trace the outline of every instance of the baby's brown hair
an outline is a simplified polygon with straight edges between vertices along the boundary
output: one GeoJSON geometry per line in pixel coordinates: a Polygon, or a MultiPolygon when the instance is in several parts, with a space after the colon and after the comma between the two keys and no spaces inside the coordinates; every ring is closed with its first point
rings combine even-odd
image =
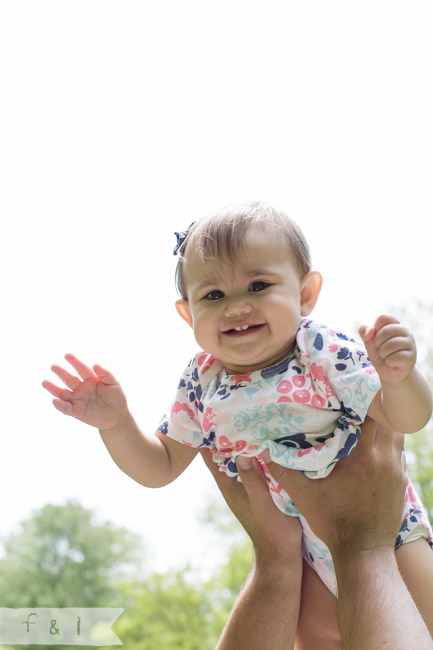
{"type": "Polygon", "coordinates": [[[179,258],[175,275],[176,287],[181,297],[187,300],[187,292],[184,275],[185,264],[188,260],[188,252],[193,251],[202,261],[225,258],[229,261],[233,261],[236,253],[243,244],[247,230],[252,225],[260,225],[263,229],[269,227],[281,230],[282,236],[286,237],[290,251],[294,256],[300,273],[303,278],[311,269],[311,261],[309,248],[306,240],[298,225],[284,213],[263,202],[257,201],[249,201],[242,203],[230,205],[217,212],[203,218],[194,223],[188,230],[185,238],[179,249],[179,258]]]}

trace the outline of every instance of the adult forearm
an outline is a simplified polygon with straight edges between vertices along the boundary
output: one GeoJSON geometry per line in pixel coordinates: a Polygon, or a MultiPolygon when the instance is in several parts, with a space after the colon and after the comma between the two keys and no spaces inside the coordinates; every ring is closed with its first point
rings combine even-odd
{"type": "Polygon", "coordinates": [[[166,448],[157,437],[145,434],[141,431],[129,411],[114,428],[104,431],[100,430],[101,437],[115,463],[129,476],[146,487],[159,487],[172,481],[170,461],[166,448]]]}
{"type": "Polygon", "coordinates": [[[267,561],[261,566],[260,559],[256,564],[233,609],[216,650],[263,650],[263,648],[272,648],[272,650],[292,650],[299,616],[301,577],[302,579],[302,557],[299,552],[298,556],[281,566],[271,570],[267,561]]]}
{"type": "Polygon", "coordinates": [[[350,554],[333,553],[339,593],[338,602],[339,620],[344,650],[374,650],[388,647],[394,650],[433,650],[433,641],[399,573],[394,552],[390,551],[367,551],[350,554]]]}

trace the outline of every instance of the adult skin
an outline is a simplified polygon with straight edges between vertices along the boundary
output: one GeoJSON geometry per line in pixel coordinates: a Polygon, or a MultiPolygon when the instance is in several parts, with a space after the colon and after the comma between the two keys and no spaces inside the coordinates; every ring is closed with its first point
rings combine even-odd
{"type": "MultiPolygon", "coordinates": [[[[343,648],[353,650],[373,650],[389,646],[396,650],[433,650],[433,641],[399,573],[395,557],[394,544],[400,524],[405,483],[402,459],[403,438],[367,419],[364,424],[358,445],[350,456],[340,461],[326,479],[310,480],[300,473],[269,462],[268,467],[273,476],[291,496],[308,521],[315,534],[327,544],[333,557],[339,590],[338,612],[343,648]]],[[[242,485],[222,475],[208,457],[207,462],[228,504],[252,538],[256,559],[254,569],[232,613],[218,645],[218,650],[271,648],[275,650],[293,649],[299,604],[296,588],[299,584],[299,563],[295,562],[299,549],[299,538],[292,518],[282,514],[274,507],[256,461],[252,459],[248,470],[239,467],[242,485]],[[286,535],[296,543],[293,548],[286,535]]]]}

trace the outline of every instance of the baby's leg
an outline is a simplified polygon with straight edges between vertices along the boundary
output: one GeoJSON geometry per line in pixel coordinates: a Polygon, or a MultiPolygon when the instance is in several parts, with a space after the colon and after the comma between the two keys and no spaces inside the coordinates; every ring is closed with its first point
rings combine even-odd
{"type": "Polygon", "coordinates": [[[424,538],[421,538],[414,541],[403,544],[396,550],[396,557],[399,570],[413,599],[427,626],[433,638],[433,552],[424,538]]]}
{"type": "Polygon", "coordinates": [[[295,650],[341,650],[341,638],[338,621],[337,606],[337,600],[306,561],[304,561],[303,566],[301,601],[298,626],[295,644],[295,650]]]}

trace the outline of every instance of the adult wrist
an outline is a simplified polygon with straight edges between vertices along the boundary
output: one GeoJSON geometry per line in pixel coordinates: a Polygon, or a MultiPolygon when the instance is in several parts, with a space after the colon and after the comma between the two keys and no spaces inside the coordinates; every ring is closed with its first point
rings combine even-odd
{"type": "Polygon", "coordinates": [[[286,549],[270,544],[258,547],[254,546],[254,553],[255,557],[254,564],[254,571],[257,578],[265,583],[269,582],[275,585],[276,583],[280,584],[289,583],[293,580],[293,574],[299,570],[302,565],[302,559],[301,544],[292,544],[288,543],[286,549]]]}

